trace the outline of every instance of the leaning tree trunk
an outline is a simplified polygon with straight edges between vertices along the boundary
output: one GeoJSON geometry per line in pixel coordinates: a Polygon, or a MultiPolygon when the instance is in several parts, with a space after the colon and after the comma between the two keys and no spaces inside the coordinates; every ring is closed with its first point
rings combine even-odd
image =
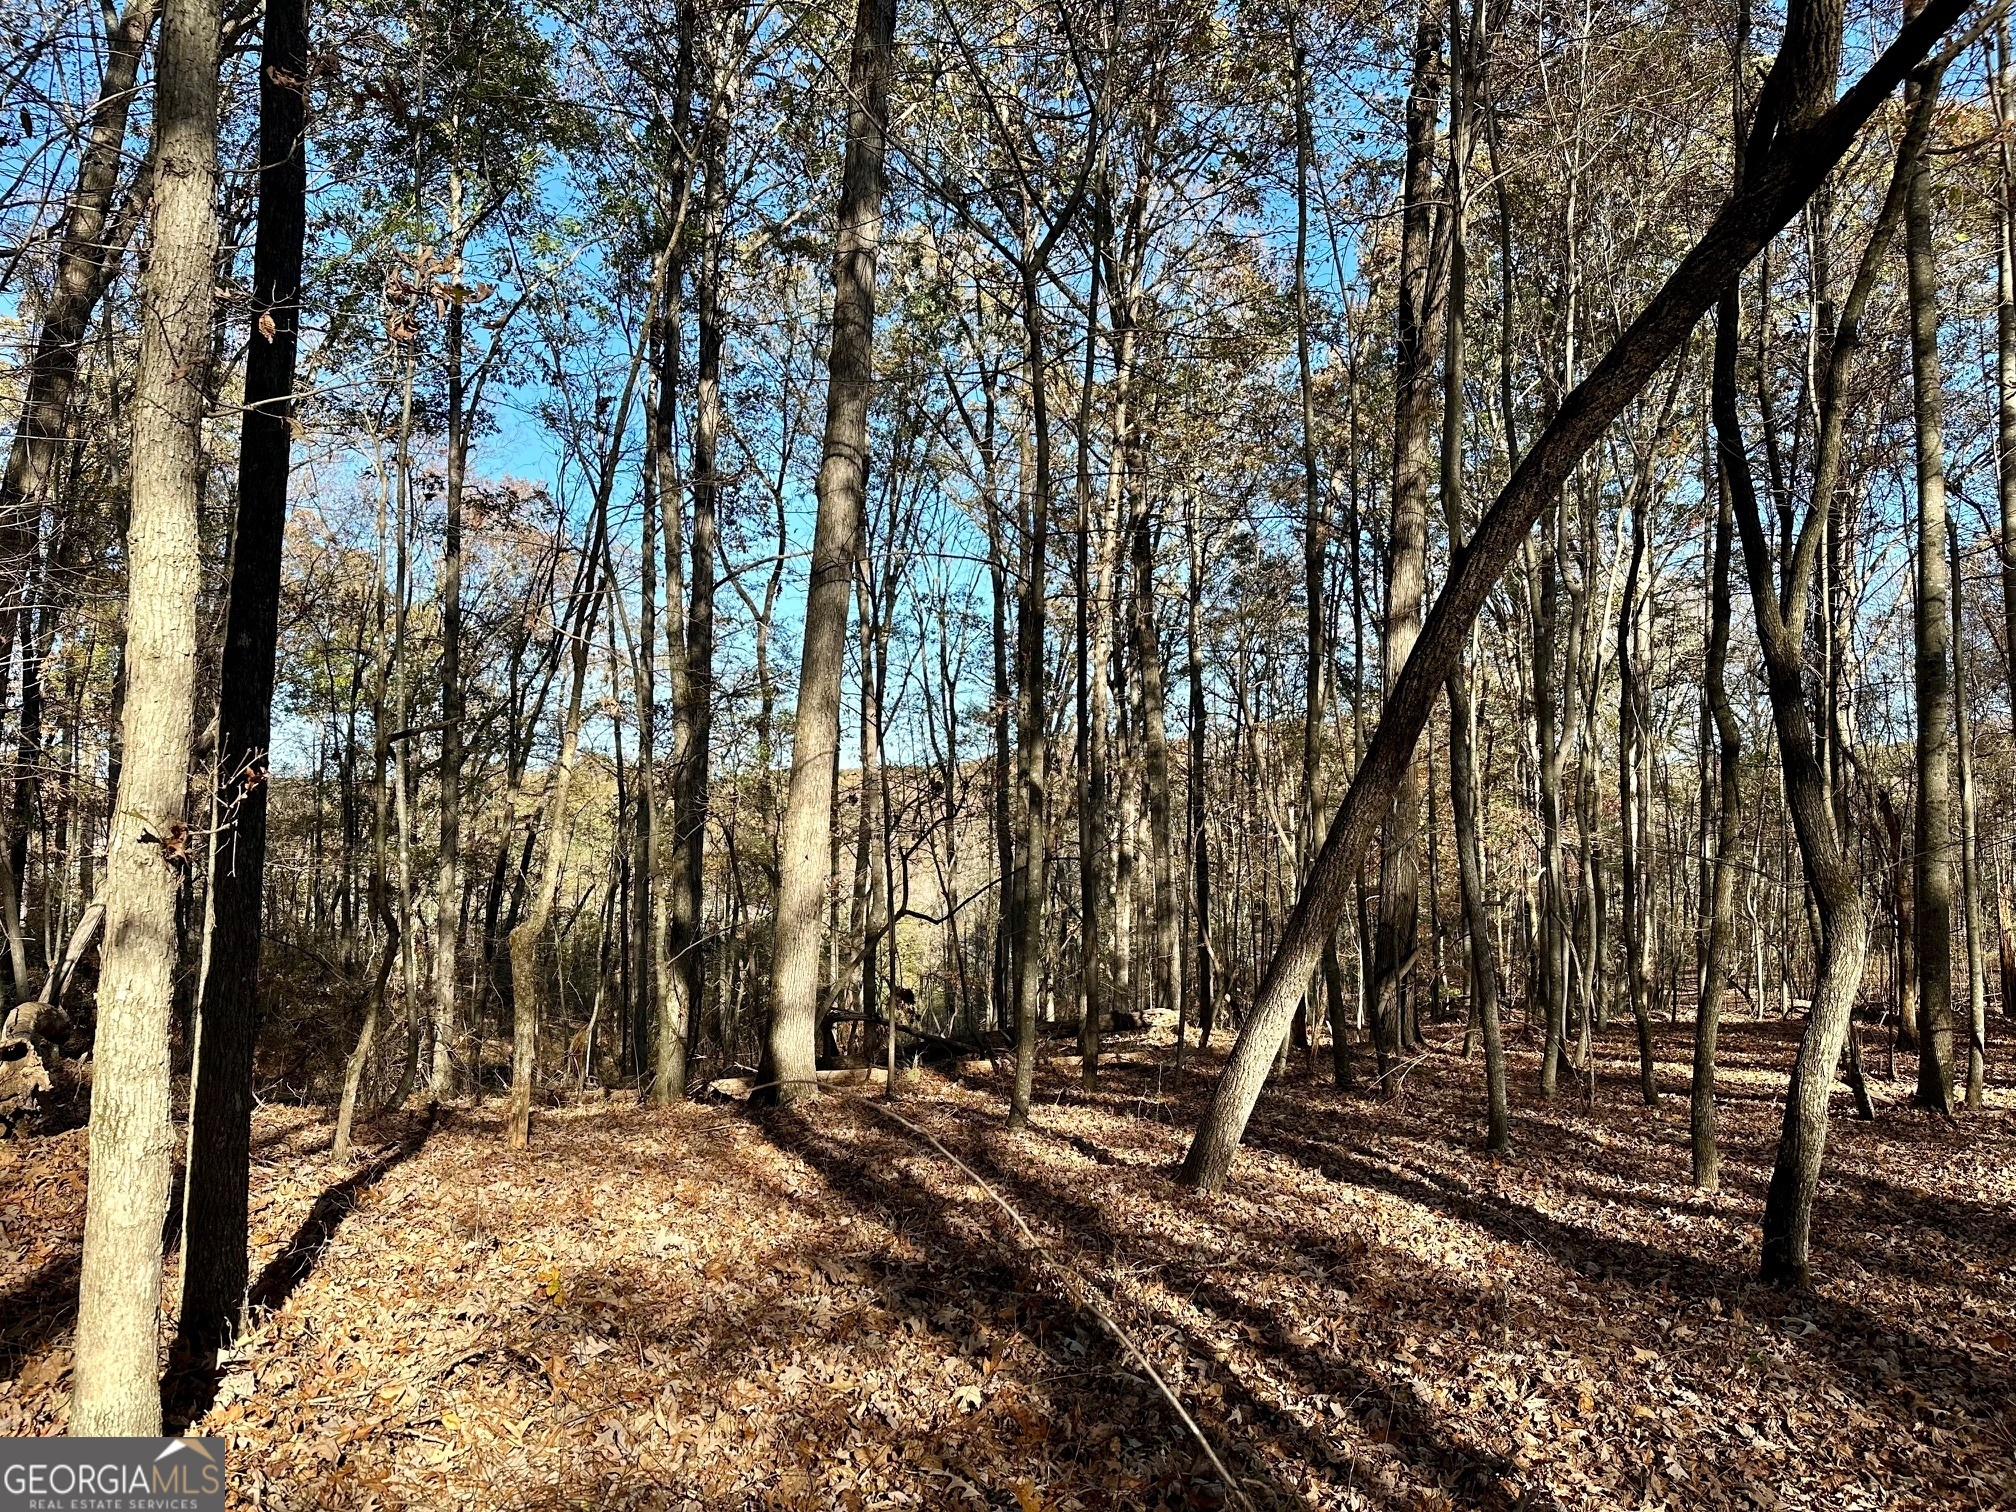
{"type": "MultiPolygon", "coordinates": [[[[1952,915],[1953,864],[1951,770],[1952,685],[1944,457],[1942,383],[1938,350],[1938,280],[1932,244],[1930,170],[1922,152],[1913,164],[1904,210],[1914,405],[1918,506],[1914,620],[1917,784],[1914,896],[1919,1024],[1918,1106],[1950,1114],[1953,1100],[1952,915]]],[[[1941,80],[1937,70],[1907,86],[1907,99],[1936,98],[1941,80]]]]}
{"type": "Polygon", "coordinates": [[[1841,14],[1818,0],[1795,0],[1783,50],[1764,87],[1772,110],[1754,174],[1725,202],[1695,246],[1588,376],[1570,393],[1482,519],[1462,561],[1452,573],[1387,701],[1384,714],[1284,929],[1236,1045],[1199,1125],[1182,1171],[1187,1184],[1209,1189],[1222,1186],[1278,1045],[1323,948],[1351,896],[1353,876],[1413,760],[1414,747],[1483,602],[1570,471],[1682,345],[1702,315],[1764,245],[1794,216],[1880,104],[1958,19],[1968,0],[1932,0],[1846,93],[1834,100],[1841,14]]]}
{"type": "Polygon", "coordinates": [[[308,47],[306,0],[269,0],[265,13],[260,72],[258,223],[253,266],[253,319],[247,347],[235,535],[218,704],[217,790],[213,811],[219,862],[211,878],[212,929],[199,1009],[190,1111],[180,1333],[198,1350],[228,1342],[240,1326],[247,1286],[248,1224],[247,1211],[253,1048],[257,1028],[271,713],[291,447],[292,407],[306,210],[304,131],[308,47]]]}
{"type": "Polygon", "coordinates": [[[774,1003],[763,1074],[778,1102],[787,1103],[815,1094],[820,935],[829,875],[834,775],[849,598],[862,529],[868,457],[868,411],[872,390],[876,263],[880,245],[889,78],[896,20],[896,0],[861,0],[856,16],[849,86],[850,111],[834,264],[835,298],[823,461],[817,482],[817,506],[803,637],[792,772],[783,821],[773,980],[774,1003]]]}
{"type": "Polygon", "coordinates": [[[205,396],[212,353],[217,166],[219,10],[217,0],[169,0],[157,61],[156,158],[159,167],[133,405],[133,459],[127,539],[128,591],[121,771],[106,865],[106,906],[90,1136],[90,1177],[80,1278],[70,1430],[79,1436],[156,1435],[160,1430],[157,1317],[172,1151],[168,1033],[177,954],[176,903],[194,850],[184,817],[190,756],[200,568],[198,529],[205,396]]]}

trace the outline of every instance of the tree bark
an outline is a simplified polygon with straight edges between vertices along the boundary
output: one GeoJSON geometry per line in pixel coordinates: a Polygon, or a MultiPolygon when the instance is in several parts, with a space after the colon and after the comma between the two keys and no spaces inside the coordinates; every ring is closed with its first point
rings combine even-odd
{"type": "MultiPolygon", "coordinates": [[[[1931,189],[1929,168],[1921,151],[1913,163],[1904,210],[1913,387],[1918,498],[1914,614],[1917,786],[1914,894],[1919,1020],[1918,1106],[1950,1115],[1953,1101],[1951,732],[1953,716],[1944,456],[1942,382],[1938,349],[1938,279],[1931,236],[1931,189]]],[[[1907,85],[1907,102],[1937,97],[1940,82],[1937,70],[1907,85]]]]}
{"type": "MultiPolygon", "coordinates": [[[[1388,558],[1388,593],[1384,648],[1385,684],[1390,702],[1420,634],[1426,583],[1426,514],[1430,469],[1430,438],[1437,397],[1432,377],[1440,311],[1433,264],[1436,129],[1443,89],[1443,12],[1427,0],[1418,19],[1413,46],[1413,80],[1407,108],[1395,371],[1395,444],[1388,558]]],[[[1372,1001],[1382,1095],[1394,1095],[1398,1057],[1405,1039],[1406,997],[1417,947],[1419,916],[1417,848],[1424,780],[1410,750],[1381,836],[1379,925],[1375,939],[1372,1001]]]]}
{"type": "Polygon", "coordinates": [[[205,397],[212,354],[216,220],[219,12],[217,0],[169,0],[157,59],[156,158],[159,165],[150,254],[143,287],[127,553],[129,579],[121,769],[106,868],[106,915],[90,1136],[90,1179],[81,1267],[70,1431],[83,1437],[159,1434],[158,1333],[162,1244],[174,1139],[170,1116],[168,1033],[176,959],[176,898],[187,876],[192,844],[184,818],[188,783],[200,572],[198,527],[205,397]]]}
{"type": "Polygon", "coordinates": [[[876,263],[880,245],[889,82],[896,21],[896,0],[861,0],[856,15],[850,75],[848,132],[834,265],[835,297],[823,461],[817,482],[817,507],[803,636],[791,779],[783,819],[773,987],[774,1004],[762,1079],[782,1104],[817,1094],[816,1047],[820,934],[828,881],[834,769],[850,588],[860,546],[868,461],[868,411],[872,390],[876,263]]]}
{"type": "Polygon", "coordinates": [[[1717,468],[1718,503],[1710,587],[1710,627],[1706,661],[1706,698],[1718,745],[1718,816],[1695,1031],[1690,1102],[1690,1132],[1693,1180],[1699,1190],[1719,1190],[1719,1153],[1716,1141],[1716,1104],[1717,1036],[1733,928],[1733,904],[1741,821],[1741,735],[1727,692],[1726,673],[1730,625],[1733,514],[1729,486],[1717,468]]]}
{"type": "Polygon", "coordinates": [[[1949,517],[1948,532],[1951,561],[1951,604],[1955,725],[1961,825],[1961,892],[1968,979],[1968,1060],[1965,1101],[1969,1111],[1980,1111],[1984,1092],[1986,1011],[1984,922],[1981,911],[1977,840],[1977,814],[1963,622],[1962,565],[1957,529],[1949,517]]]}
{"type": "Polygon", "coordinates": [[[185,1342],[200,1350],[227,1343],[241,1325],[247,1282],[247,1210],[253,1051],[257,1031],[270,734],[291,450],[292,410],[306,218],[305,105],[308,49],[306,0],[267,0],[260,63],[258,226],[254,251],[252,328],[248,336],[239,460],[238,510],[218,701],[218,785],[212,811],[220,835],[211,880],[212,929],[199,1009],[190,1116],[180,1332],[185,1342]]]}
{"type": "MultiPolygon", "coordinates": [[[[1481,1026],[1485,1061],[1487,1148],[1497,1152],[1509,1147],[1510,1137],[1499,1007],[1498,975],[1483,884],[1473,741],[1475,724],[1467,655],[1460,655],[1448,678],[1450,798],[1467,947],[1467,979],[1470,1001],[1481,1026]]],[[[1449,188],[1449,285],[1445,323],[1441,486],[1452,561],[1461,555],[1467,530],[1463,483],[1464,348],[1467,293],[1466,188],[1470,104],[1468,86],[1474,63],[1463,27],[1461,0],[1451,0],[1450,33],[1452,40],[1449,188]]],[[[1338,977],[1333,940],[1325,948],[1325,979],[1338,977]]],[[[1341,1011],[1341,981],[1329,993],[1341,1011]]],[[[1333,1039],[1343,1027],[1333,1021],[1333,1039]]],[[[1338,1079],[1348,1082],[1348,1066],[1338,1079]]]]}

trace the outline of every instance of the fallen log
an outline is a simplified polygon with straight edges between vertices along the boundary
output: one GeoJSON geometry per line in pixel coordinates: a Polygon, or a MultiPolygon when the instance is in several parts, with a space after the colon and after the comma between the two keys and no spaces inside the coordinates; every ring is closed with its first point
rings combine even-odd
{"type": "MultiPolygon", "coordinates": [[[[822,1091],[864,1087],[887,1087],[888,1072],[882,1067],[819,1069],[816,1074],[822,1091]]],[[[753,1077],[729,1077],[716,1079],[708,1083],[709,1090],[720,1095],[745,1101],[761,1084],[753,1077]]],[[[910,1085],[914,1079],[913,1075],[899,1074],[898,1088],[910,1085]]]]}

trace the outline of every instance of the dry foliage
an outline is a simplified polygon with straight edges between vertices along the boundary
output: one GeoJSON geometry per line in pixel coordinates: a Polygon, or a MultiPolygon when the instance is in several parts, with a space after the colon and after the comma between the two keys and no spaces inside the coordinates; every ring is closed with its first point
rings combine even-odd
{"type": "MultiPolygon", "coordinates": [[[[504,1151],[495,1109],[384,1121],[350,1170],[331,1170],[322,1114],[269,1107],[258,1121],[253,1224],[265,1317],[232,1358],[180,1387],[204,1429],[231,1438],[238,1505],[281,1508],[1219,1507],[1227,1494],[1155,1390],[1045,1273],[1051,1261],[1098,1285],[1260,1506],[1678,1508],[1986,1507],[2015,1505],[2016,1092],[1996,1086],[1986,1114],[1952,1124],[1907,1111],[1908,1078],[1876,1083],[1880,1120],[1856,1125],[1840,1097],[1816,1232],[1816,1292],[1788,1296],[1753,1285],[1755,1230],[1792,1028],[1736,1023],[1724,1029],[1724,1195],[1688,1189],[1684,1096],[1636,1108],[1631,1047],[1621,1035],[1604,1046],[1595,1107],[1534,1100],[1532,1058],[1515,1056],[1515,1157],[1497,1164],[1451,1133],[1473,1124],[1477,1066],[1437,1053],[1413,1072],[1397,1105],[1344,1097],[1296,1073],[1264,1098],[1230,1195],[1200,1199],[1170,1184],[1210,1066],[1173,1078],[1166,1046],[1131,1043],[1091,1097],[1053,1065],[1032,1132],[1005,1132],[998,1084],[924,1081],[901,1108],[1000,1191],[1044,1242],[1042,1265],[983,1191],[924,1142],[845,1095],[798,1114],[589,1103],[540,1117],[531,1152],[504,1151]]],[[[86,1137],[76,1130],[0,1145],[0,1434],[62,1430],[86,1137]]],[[[1665,1084],[1684,1089],[1684,1039],[1661,1038],[1665,1084]]]]}

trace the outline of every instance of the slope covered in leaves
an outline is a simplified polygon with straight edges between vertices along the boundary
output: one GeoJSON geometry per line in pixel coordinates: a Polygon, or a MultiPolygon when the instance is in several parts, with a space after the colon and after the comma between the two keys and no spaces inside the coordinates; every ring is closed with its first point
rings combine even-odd
{"type": "MultiPolygon", "coordinates": [[[[611,1102],[545,1114],[530,1153],[505,1152],[491,1109],[387,1121],[354,1167],[330,1169],[325,1121],[300,1109],[262,1112],[254,1200],[263,1321],[221,1370],[183,1383],[183,1412],[231,1441],[240,1504],[270,1507],[1213,1507],[1236,1502],[1135,1362],[1059,1284],[1059,1264],[1098,1290],[1259,1507],[1988,1507],[2016,1503],[2012,1332],[2016,1332],[2016,1095],[1997,1086],[1988,1112],[1951,1125],[1906,1110],[1907,1080],[1877,1083],[1879,1122],[1836,1121],[1816,1234],[1817,1290],[1789,1296],[1752,1285],[1754,1228],[1792,1033],[1776,1025],[1732,1024],[1725,1032],[1725,1194],[1706,1198],[1687,1187],[1684,1094],[1643,1111],[1622,1038],[1605,1047],[1594,1102],[1533,1100],[1531,1058],[1515,1057],[1515,1155],[1494,1164],[1472,1142],[1477,1064],[1434,1052],[1412,1067],[1397,1105],[1342,1097],[1296,1070],[1267,1094],[1228,1195],[1184,1195],[1168,1179],[1208,1083],[1209,1062],[1174,1076],[1167,1047],[1134,1043],[1089,1097],[1064,1065],[1049,1067],[1033,1131],[1009,1135],[991,1078],[921,1082],[899,1107],[969,1169],[856,1097],[783,1116],[715,1102],[662,1113],[611,1102]],[[981,1182],[1024,1216],[1043,1248],[1039,1259],[981,1182]]],[[[0,1264],[0,1434],[62,1430],[85,1136],[75,1131],[0,1145],[7,1239],[0,1264]]],[[[1679,1031],[1662,1041],[1666,1086],[1684,1089],[1679,1031]]]]}

